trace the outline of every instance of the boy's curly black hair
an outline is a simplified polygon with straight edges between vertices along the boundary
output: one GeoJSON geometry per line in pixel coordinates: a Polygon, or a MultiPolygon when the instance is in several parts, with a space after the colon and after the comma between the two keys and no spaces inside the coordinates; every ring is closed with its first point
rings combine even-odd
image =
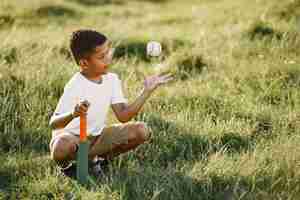
{"type": "Polygon", "coordinates": [[[77,64],[79,65],[79,60],[86,57],[87,56],[94,51],[95,47],[104,44],[107,39],[108,38],[104,35],[96,31],[92,30],[85,29],[81,29],[74,32],[73,31],[70,41],[70,48],[73,56],[77,64]]]}

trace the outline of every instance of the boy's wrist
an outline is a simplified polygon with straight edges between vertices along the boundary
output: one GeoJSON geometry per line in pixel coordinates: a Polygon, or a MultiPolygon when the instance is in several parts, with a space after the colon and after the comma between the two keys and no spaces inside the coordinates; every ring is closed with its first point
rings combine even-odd
{"type": "Polygon", "coordinates": [[[76,113],[72,112],[70,114],[71,119],[72,119],[76,118],[75,114],[76,113]]]}

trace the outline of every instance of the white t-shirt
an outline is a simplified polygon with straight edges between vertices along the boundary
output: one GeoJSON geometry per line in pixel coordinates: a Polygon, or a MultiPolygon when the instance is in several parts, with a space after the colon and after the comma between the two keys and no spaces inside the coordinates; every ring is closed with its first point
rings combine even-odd
{"type": "MultiPolygon", "coordinates": [[[[122,90],[121,82],[117,74],[113,73],[109,73],[102,75],[102,83],[98,84],[89,80],[85,77],[79,72],[76,72],[73,76],[65,86],[63,94],[60,98],[56,108],[50,120],[50,123],[55,116],[69,112],[73,111],[77,103],[78,103],[82,100],[87,100],[90,104],[87,114],[87,134],[95,136],[101,134],[102,130],[105,126],[107,112],[111,104],[122,103],[127,103],[128,101],[124,96],[122,90]]],[[[63,130],[72,133],[76,135],[80,135],[80,118],[78,117],[72,120],[63,130]]]]}

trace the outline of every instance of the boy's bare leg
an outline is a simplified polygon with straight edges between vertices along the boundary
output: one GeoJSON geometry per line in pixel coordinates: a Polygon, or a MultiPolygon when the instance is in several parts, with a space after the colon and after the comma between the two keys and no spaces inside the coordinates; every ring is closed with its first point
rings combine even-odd
{"type": "MultiPolygon", "coordinates": [[[[134,149],[138,146],[146,141],[150,138],[150,131],[147,127],[145,123],[141,122],[130,122],[125,124],[116,125],[109,127],[104,128],[102,134],[94,140],[91,143],[89,154],[89,159],[92,159],[96,156],[100,156],[106,159],[110,159],[120,154],[134,149]]],[[[59,166],[64,167],[71,161],[76,159],[76,152],[79,142],[79,137],[73,135],[69,133],[60,133],[51,140],[50,145],[51,157],[59,166]]]]}
{"type": "Polygon", "coordinates": [[[150,138],[150,131],[145,123],[141,122],[128,122],[130,123],[116,125],[114,126],[104,128],[102,134],[96,139],[94,143],[90,148],[89,157],[93,157],[98,155],[99,156],[106,159],[110,159],[120,154],[131,150],[142,144],[150,138]]]}
{"type": "Polygon", "coordinates": [[[69,133],[61,133],[59,134],[58,134],[51,140],[50,145],[51,158],[60,166],[65,167],[69,162],[70,161],[76,159],[76,154],[77,146],[79,143],[79,138],[69,133]]]}

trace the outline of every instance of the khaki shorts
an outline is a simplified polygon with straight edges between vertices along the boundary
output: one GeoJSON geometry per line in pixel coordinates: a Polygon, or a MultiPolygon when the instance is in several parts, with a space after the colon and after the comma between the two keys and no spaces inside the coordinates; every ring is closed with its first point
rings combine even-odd
{"type": "MultiPolygon", "coordinates": [[[[114,124],[109,126],[104,127],[100,135],[96,136],[92,136],[88,137],[88,139],[90,143],[90,150],[93,149],[93,146],[97,140],[99,138],[97,145],[97,153],[100,154],[105,153],[111,151],[114,145],[123,144],[127,144],[128,142],[129,129],[128,128],[130,124],[137,123],[142,123],[140,122],[128,122],[128,123],[121,124],[123,123],[114,124]]],[[[79,136],[68,132],[66,132],[63,130],[59,131],[59,130],[52,133],[52,138],[49,144],[51,155],[53,151],[53,144],[57,139],[62,138],[69,141],[79,145],[79,136]]]]}

